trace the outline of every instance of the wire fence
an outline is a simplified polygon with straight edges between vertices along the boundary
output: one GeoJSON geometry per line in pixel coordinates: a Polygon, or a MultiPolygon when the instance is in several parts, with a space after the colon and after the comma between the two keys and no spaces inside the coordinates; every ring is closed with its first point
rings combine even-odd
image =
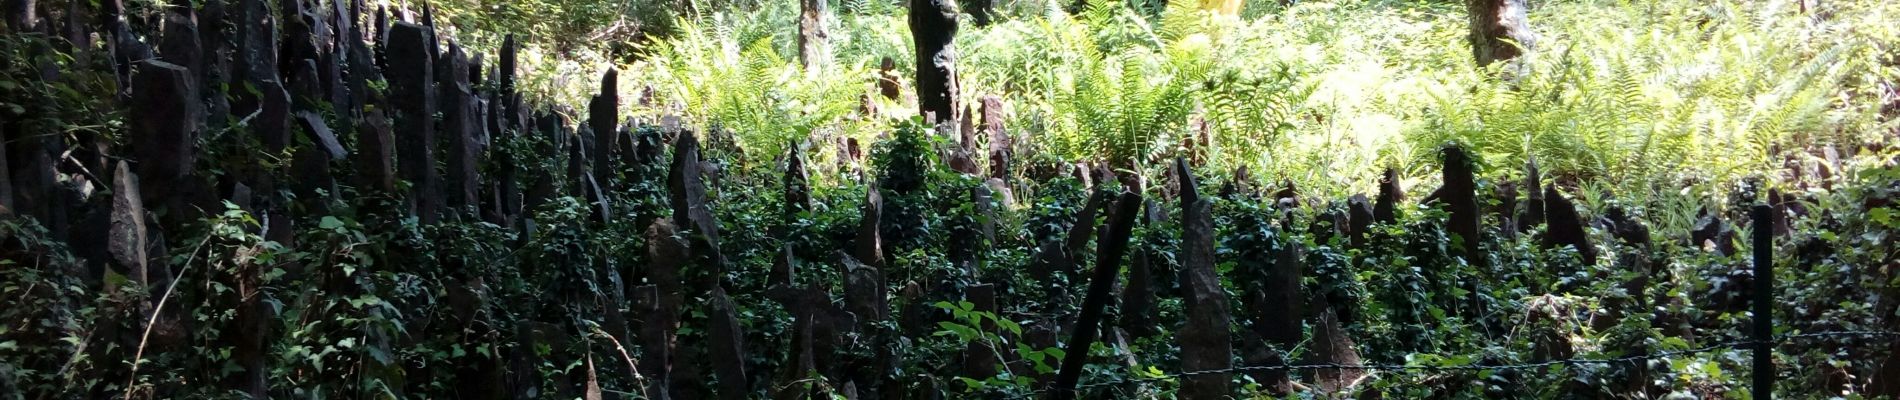
{"type": "Polygon", "coordinates": [[[1780,345],[1795,341],[1832,338],[1889,338],[1900,339],[1900,332],[1863,330],[1851,330],[1779,335],[1771,341],[1739,340],[1687,349],[1664,351],[1620,357],[1587,359],[1579,358],[1512,364],[1427,365],[1407,364],[1354,364],[1318,363],[1242,366],[1222,369],[1190,371],[1148,377],[1128,378],[1081,384],[1077,386],[1078,390],[1134,384],[1160,382],[1206,375],[1277,371],[1322,370],[1349,370],[1427,372],[1452,372],[1538,370],[1558,366],[1627,364],[1728,350],[1752,349],[1764,343],[1780,345]]]}

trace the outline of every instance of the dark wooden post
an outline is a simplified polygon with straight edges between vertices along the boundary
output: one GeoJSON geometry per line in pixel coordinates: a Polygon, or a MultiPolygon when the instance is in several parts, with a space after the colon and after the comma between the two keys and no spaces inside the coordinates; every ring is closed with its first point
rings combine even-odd
{"type": "Polygon", "coordinates": [[[1754,257],[1753,320],[1751,335],[1756,344],[1753,355],[1753,398],[1759,400],[1771,400],[1775,373],[1772,357],[1774,345],[1771,341],[1773,318],[1772,292],[1774,285],[1772,250],[1774,232],[1773,225],[1773,209],[1767,205],[1757,205],[1752,208],[1754,257]]]}
{"type": "Polygon", "coordinates": [[[1096,267],[1078,320],[1075,326],[1076,332],[1070,341],[1056,379],[1052,399],[1072,399],[1076,397],[1075,386],[1092,345],[1097,338],[1104,307],[1108,301],[1114,281],[1119,273],[1121,259],[1126,251],[1133,224],[1143,202],[1140,195],[1130,192],[1123,192],[1116,204],[1116,210],[1108,227],[1108,234],[1100,244],[1096,267]]]}

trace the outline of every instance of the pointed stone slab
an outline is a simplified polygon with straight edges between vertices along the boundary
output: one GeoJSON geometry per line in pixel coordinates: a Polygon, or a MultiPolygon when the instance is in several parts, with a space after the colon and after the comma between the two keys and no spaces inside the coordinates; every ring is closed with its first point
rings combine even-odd
{"type": "Polygon", "coordinates": [[[780,245],[780,250],[773,259],[774,263],[767,284],[769,288],[793,288],[796,283],[797,259],[793,249],[790,243],[784,243],[780,245]]]}
{"type": "Polygon", "coordinates": [[[618,178],[617,158],[613,153],[619,146],[617,133],[619,98],[617,90],[617,69],[609,68],[603,75],[600,82],[600,92],[590,100],[588,123],[596,137],[596,142],[591,154],[595,176],[604,187],[613,187],[618,178]]]}
{"type": "Polygon", "coordinates": [[[294,114],[305,134],[310,135],[308,139],[331,160],[340,160],[347,157],[348,153],[340,143],[335,134],[320,115],[312,111],[301,111],[294,114]]]}
{"type": "Polygon", "coordinates": [[[1622,206],[1611,206],[1605,213],[1604,220],[1610,233],[1625,245],[1645,250],[1649,249],[1652,243],[1651,230],[1622,206]]]}
{"type": "Polygon", "coordinates": [[[1594,265],[1597,260],[1597,250],[1590,244],[1583,221],[1573,202],[1558,191],[1554,185],[1546,187],[1544,194],[1549,228],[1544,237],[1544,244],[1546,248],[1565,246],[1572,246],[1579,254],[1586,265],[1594,265]]]}
{"type": "Polygon", "coordinates": [[[130,129],[128,138],[132,146],[131,155],[138,165],[137,171],[149,192],[144,194],[155,199],[162,197],[190,174],[196,160],[199,131],[199,98],[192,73],[181,66],[157,60],[140,61],[133,80],[131,109],[127,118],[130,129]]]}
{"type": "Polygon", "coordinates": [[[482,125],[475,109],[475,95],[471,80],[467,55],[458,44],[452,42],[441,58],[445,65],[435,71],[442,118],[441,125],[445,146],[443,152],[446,157],[446,205],[460,213],[472,213],[477,205],[481,186],[478,135],[482,125]]]}
{"type": "Polygon", "coordinates": [[[148,253],[148,228],[145,216],[145,208],[140,193],[139,180],[125,161],[116,162],[113,178],[113,191],[110,229],[108,239],[108,251],[117,269],[141,284],[148,286],[153,283],[151,274],[148,273],[148,265],[151,259],[148,253]]]}
{"type": "Polygon", "coordinates": [[[739,321],[737,308],[722,287],[714,286],[708,306],[710,353],[715,375],[720,383],[716,391],[721,399],[730,400],[747,399],[751,392],[746,373],[746,362],[747,354],[744,339],[744,333],[739,321]]]}
{"type": "Polygon", "coordinates": [[[1529,193],[1526,203],[1526,210],[1518,219],[1518,232],[1525,232],[1544,223],[1545,213],[1544,209],[1546,200],[1542,190],[1541,173],[1534,158],[1526,164],[1526,175],[1523,186],[1529,193]]]}
{"type": "Polygon", "coordinates": [[[1374,220],[1374,210],[1368,198],[1362,194],[1355,194],[1347,202],[1347,234],[1350,239],[1350,243],[1353,248],[1364,249],[1366,246],[1371,227],[1374,220]]]}
{"type": "MultiPolygon", "coordinates": [[[[969,341],[963,356],[963,376],[981,380],[997,375],[1002,362],[997,356],[997,349],[990,346],[988,341],[969,341]]],[[[996,286],[989,284],[975,284],[965,288],[964,300],[970,302],[974,311],[985,312],[999,315],[996,300],[996,286]]],[[[993,322],[986,319],[978,329],[997,335],[1006,335],[1007,333],[999,330],[993,322]]]]}
{"type": "Polygon", "coordinates": [[[394,159],[395,142],[392,125],[383,108],[378,107],[364,113],[362,126],[358,131],[355,167],[358,172],[358,185],[363,188],[384,194],[394,194],[397,175],[394,159]]]}
{"type": "Polygon", "coordinates": [[[1396,168],[1388,167],[1381,178],[1379,188],[1380,188],[1373,214],[1375,222],[1385,224],[1396,222],[1399,203],[1403,200],[1404,195],[1399,176],[1399,172],[1396,168]]]}
{"type": "Polygon", "coordinates": [[[819,386],[809,378],[819,372],[816,345],[818,341],[816,333],[818,320],[821,312],[817,303],[823,301],[829,307],[829,296],[815,286],[801,289],[789,287],[773,288],[778,294],[768,294],[784,304],[794,319],[791,335],[788,345],[790,352],[771,385],[771,398],[775,400],[795,400],[816,398],[819,386]]]}
{"type": "Polygon", "coordinates": [[[440,216],[439,178],[435,172],[435,127],[433,122],[436,111],[436,91],[434,85],[434,31],[428,27],[406,22],[399,22],[390,28],[384,51],[389,67],[386,76],[389,86],[389,95],[393,110],[397,136],[397,163],[402,177],[412,185],[411,198],[416,216],[425,224],[433,224],[440,216]]]}
{"type": "Polygon", "coordinates": [[[12,181],[12,173],[9,166],[9,147],[5,143],[13,142],[14,138],[8,133],[8,124],[0,124],[0,217],[12,217],[15,213],[14,189],[12,181]]]}
{"type": "Polygon", "coordinates": [[[1484,239],[1481,235],[1481,224],[1482,214],[1477,201],[1475,170],[1477,160],[1469,155],[1463,147],[1453,145],[1443,148],[1444,177],[1443,198],[1448,205],[1449,217],[1447,224],[1448,231],[1462,239],[1463,248],[1460,254],[1469,264],[1482,265],[1486,263],[1484,255],[1480,249],[1484,239]]]}
{"type": "Polygon", "coordinates": [[[565,142],[563,148],[567,154],[566,161],[566,178],[568,194],[579,199],[586,196],[584,177],[588,174],[588,150],[591,146],[592,133],[590,128],[585,125],[580,125],[578,134],[562,138],[565,142]]]}
{"type": "Polygon", "coordinates": [[[901,96],[901,85],[898,77],[895,72],[895,63],[893,59],[886,57],[883,58],[877,73],[878,77],[877,84],[881,95],[887,99],[896,100],[901,96]]]}
{"type": "Polygon", "coordinates": [[[682,131],[674,143],[674,153],[668,180],[675,223],[690,227],[702,240],[695,246],[707,246],[703,250],[712,252],[714,257],[718,257],[718,225],[712,214],[708,202],[707,189],[703,180],[698,138],[690,131],[682,131]]]}
{"type": "MultiPolygon", "coordinates": [[[[1182,371],[1226,370],[1232,367],[1231,319],[1228,302],[1215,266],[1214,233],[1210,202],[1200,197],[1198,186],[1185,158],[1177,158],[1175,170],[1181,181],[1181,191],[1183,227],[1182,256],[1182,282],[1187,320],[1178,337],[1178,343],[1181,349],[1182,371]]],[[[1182,399],[1222,399],[1232,396],[1229,374],[1217,373],[1184,378],[1181,393],[1182,399]]]]}
{"type": "Polygon", "coordinates": [[[158,55],[161,60],[180,66],[192,72],[194,86],[204,87],[198,77],[203,76],[204,49],[201,43],[199,25],[193,9],[189,7],[177,7],[166,12],[164,29],[165,33],[159,44],[158,55]]]}
{"type": "MultiPolygon", "coordinates": [[[[1111,193],[1104,190],[1095,190],[1085,203],[1084,207],[1076,213],[1074,222],[1067,234],[1064,246],[1066,253],[1073,257],[1081,255],[1088,250],[1097,227],[1096,223],[1097,215],[1103,207],[1109,206],[1111,193]]],[[[1079,282],[1080,278],[1078,271],[1073,268],[1061,271],[1073,282],[1079,282]]]]}
{"type": "MultiPolygon", "coordinates": [[[[633,311],[640,315],[639,331],[637,336],[641,350],[638,368],[647,380],[647,386],[642,389],[645,394],[656,399],[668,399],[671,385],[671,369],[674,357],[672,351],[676,340],[675,331],[677,323],[673,321],[672,313],[662,305],[660,290],[656,285],[642,285],[634,288],[630,294],[633,311]]],[[[529,397],[524,395],[516,398],[529,397]]]]}
{"type": "MultiPolygon", "coordinates": [[[[1354,343],[1344,326],[1332,309],[1322,311],[1315,328],[1314,350],[1320,363],[1342,365],[1359,365],[1362,361],[1354,343]]],[[[1347,391],[1367,375],[1366,371],[1354,369],[1321,369],[1316,374],[1321,390],[1331,393],[1339,393],[1347,391]]]]}
{"type": "Polygon", "coordinates": [[[801,146],[795,143],[789,146],[786,169],[783,178],[785,207],[784,212],[788,223],[793,217],[812,209],[809,178],[801,146]]]}
{"type": "Polygon", "coordinates": [[[306,210],[327,210],[327,196],[338,193],[330,168],[330,161],[343,159],[347,154],[321,116],[309,111],[301,111],[293,116],[299,125],[299,131],[310,145],[300,146],[294,150],[291,175],[294,183],[292,188],[296,196],[296,202],[302,205],[306,210]]]}
{"type": "Polygon", "coordinates": [[[1494,184],[1491,199],[1493,200],[1488,207],[1487,213],[1494,214],[1501,225],[1500,233],[1507,239],[1516,237],[1516,211],[1519,195],[1519,189],[1517,183],[1509,181],[1499,181],[1494,184]]]}
{"type": "Polygon", "coordinates": [[[982,130],[988,136],[989,154],[989,178],[1007,180],[1010,176],[1011,160],[1013,152],[1013,141],[1004,128],[1004,109],[1001,98],[993,95],[982,97],[981,104],[980,124],[982,130]]]}
{"type": "Polygon", "coordinates": [[[1692,230],[1690,245],[1696,248],[1713,245],[1713,251],[1722,256],[1737,254],[1735,244],[1736,234],[1730,225],[1725,222],[1718,214],[1703,210],[1692,230]]]}
{"type": "Polygon", "coordinates": [[[837,255],[844,266],[844,285],[846,310],[856,316],[861,330],[868,331],[874,325],[889,318],[889,308],[886,301],[888,297],[888,289],[885,283],[883,274],[879,268],[864,264],[852,257],[841,252],[837,255]]]}
{"type": "Polygon", "coordinates": [[[861,220],[854,243],[855,247],[853,254],[856,260],[873,267],[882,267],[885,263],[882,239],[879,227],[882,222],[883,200],[875,181],[867,185],[866,199],[861,210],[861,220]]]}
{"type": "MultiPolygon", "coordinates": [[[[1154,307],[1157,301],[1155,291],[1156,283],[1155,261],[1161,254],[1148,246],[1138,243],[1130,261],[1128,275],[1120,297],[1122,301],[1120,316],[1123,329],[1135,337],[1146,337],[1156,333],[1154,307]]],[[[1160,203],[1151,199],[1146,202],[1139,223],[1149,225],[1160,223],[1160,203]]]]}

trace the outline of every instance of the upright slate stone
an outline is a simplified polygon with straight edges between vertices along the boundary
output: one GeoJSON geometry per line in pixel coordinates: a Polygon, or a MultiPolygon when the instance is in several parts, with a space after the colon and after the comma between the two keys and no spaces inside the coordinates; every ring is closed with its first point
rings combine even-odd
{"type": "Polygon", "coordinates": [[[844,283],[846,310],[857,316],[862,329],[869,329],[878,322],[888,319],[890,312],[887,304],[888,290],[884,276],[878,267],[865,264],[853,257],[839,252],[840,261],[844,264],[844,283]]]}
{"type": "Polygon", "coordinates": [[[479,144],[476,137],[482,124],[477,114],[467,55],[459,45],[451,42],[448,49],[441,58],[447,64],[435,71],[442,118],[441,124],[446,146],[443,150],[446,156],[447,189],[446,204],[457,213],[472,213],[479,204],[480,176],[479,144]]]}
{"type": "Polygon", "coordinates": [[[182,66],[155,60],[140,61],[133,80],[131,108],[127,120],[130,130],[131,155],[138,165],[137,170],[147,191],[146,196],[155,199],[169,197],[170,191],[189,175],[196,159],[196,145],[199,134],[199,102],[193,74],[182,66]]]}
{"type": "Polygon", "coordinates": [[[881,267],[885,265],[881,235],[879,227],[882,222],[882,197],[875,182],[871,182],[867,187],[866,199],[861,209],[862,215],[860,223],[854,243],[853,258],[872,267],[881,267]]]}
{"type": "Polygon", "coordinates": [[[995,199],[992,189],[987,185],[979,185],[971,188],[971,194],[974,204],[975,211],[980,218],[980,230],[982,242],[986,245],[995,242],[997,220],[995,199]]]}
{"type": "Polygon", "coordinates": [[[393,126],[383,107],[375,107],[365,113],[357,131],[355,166],[359,186],[372,192],[387,195],[395,194],[395,181],[398,175],[394,157],[395,150],[393,126]]]}
{"type": "Polygon", "coordinates": [[[113,172],[113,190],[111,218],[107,249],[117,270],[143,285],[152,285],[154,277],[148,267],[152,258],[148,253],[148,228],[144,204],[140,195],[139,180],[132,172],[126,161],[118,161],[113,172]]]}
{"type": "MultiPolygon", "coordinates": [[[[1146,337],[1156,333],[1156,326],[1154,308],[1156,301],[1156,283],[1155,260],[1162,256],[1157,250],[1145,245],[1138,245],[1132,256],[1127,279],[1121,295],[1121,318],[1123,328],[1135,337],[1146,337]]],[[[1147,200],[1139,223],[1152,225],[1161,223],[1163,217],[1159,201],[1147,200]]]]}
{"type": "Polygon", "coordinates": [[[1374,219],[1374,209],[1364,194],[1355,194],[1348,200],[1347,207],[1347,233],[1350,239],[1350,243],[1353,248],[1364,249],[1367,243],[1369,232],[1374,219]]]}
{"type": "Polygon", "coordinates": [[[1545,213],[1545,197],[1542,190],[1541,173],[1534,158],[1527,163],[1525,180],[1523,186],[1529,193],[1526,203],[1526,210],[1518,219],[1518,232],[1524,232],[1544,223],[1545,213]]]}
{"type": "MultiPolygon", "coordinates": [[[[963,356],[962,376],[982,380],[998,375],[1002,360],[997,357],[998,349],[991,347],[989,341],[969,341],[963,356]]],[[[996,286],[989,284],[975,284],[965,288],[964,301],[971,302],[973,311],[984,312],[1000,315],[996,300],[996,286]]],[[[1005,335],[992,320],[985,319],[977,328],[984,332],[999,335],[1005,335]]]]}
{"type": "MultiPolygon", "coordinates": [[[[1079,258],[1087,251],[1095,233],[1097,215],[1102,208],[1109,205],[1111,193],[1105,190],[1095,190],[1075,216],[1074,222],[1067,234],[1064,246],[1066,253],[1073,258],[1079,258]]],[[[1080,282],[1079,272],[1070,265],[1071,268],[1061,271],[1073,282],[1080,282]]]]}
{"type": "MultiPolygon", "coordinates": [[[[857,317],[857,324],[855,328],[861,336],[868,337],[874,348],[884,340],[882,324],[890,318],[890,307],[887,301],[889,295],[884,273],[879,268],[861,263],[850,256],[839,252],[839,258],[844,267],[844,300],[846,311],[857,317]]],[[[870,384],[883,377],[884,373],[865,373],[861,371],[853,380],[870,384]]],[[[859,360],[860,367],[869,367],[869,371],[883,371],[872,366],[876,361],[859,360]]]]}
{"type": "Polygon", "coordinates": [[[1554,185],[1546,187],[1544,194],[1549,228],[1544,237],[1544,245],[1548,248],[1571,246],[1577,251],[1586,265],[1595,265],[1597,257],[1596,249],[1589,242],[1583,221],[1572,201],[1560,194],[1554,185]]]}
{"type": "Polygon", "coordinates": [[[1380,181],[1378,198],[1373,213],[1374,221],[1383,224],[1396,222],[1397,218],[1398,203],[1403,201],[1404,194],[1399,177],[1399,172],[1396,168],[1388,167],[1384,173],[1380,181]]]}
{"type": "MultiPolygon", "coordinates": [[[[496,142],[513,139],[525,127],[519,116],[520,111],[514,88],[514,79],[516,58],[514,36],[510,34],[506,36],[500,49],[495,72],[495,92],[491,109],[492,129],[496,142]]],[[[524,212],[523,195],[519,180],[518,166],[513,163],[514,155],[500,153],[505,149],[497,145],[491,158],[500,176],[496,177],[499,214],[503,220],[513,220],[524,212]]]]}
{"type": "Polygon", "coordinates": [[[719,245],[718,225],[708,203],[707,190],[702,179],[698,138],[690,131],[682,131],[674,142],[674,152],[668,182],[674,223],[688,227],[694,234],[694,251],[700,255],[700,259],[713,263],[707,266],[714,271],[723,271],[724,261],[719,245]]]}
{"type": "Polygon", "coordinates": [[[194,74],[192,82],[196,84],[201,82],[198,78],[203,75],[204,48],[201,44],[199,26],[196,15],[191,7],[177,7],[166,12],[164,29],[165,34],[160,41],[158,55],[161,60],[183,67],[194,74]]]}
{"type": "MultiPolygon", "coordinates": [[[[361,40],[360,35],[356,34],[354,15],[349,8],[355,3],[348,0],[332,0],[329,13],[331,33],[326,50],[326,56],[323,63],[326,78],[329,82],[330,99],[333,109],[350,109],[354,103],[348,80],[345,77],[351,55],[349,49],[351,42],[361,40]]],[[[352,128],[345,123],[345,131],[352,128]]]]}
{"type": "Polygon", "coordinates": [[[1283,240],[1279,247],[1273,253],[1275,258],[1265,284],[1265,292],[1267,296],[1264,320],[1267,324],[1262,331],[1264,337],[1282,351],[1289,351],[1297,346],[1302,338],[1302,320],[1306,313],[1304,305],[1306,298],[1303,292],[1302,283],[1305,270],[1304,262],[1306,256],[1303,243],[1296,240],[1283,240]]]}
{"type": "Polygon", "coordinates": [[[1486,262],[1480,248],[1482,240],[1480,223],[1482,216],[1477,200],[1475,174],[1476,161],[1461,146],[1451,145],[1443,149],[1444,176],[1443,181],[1443,200],[1448,204],[1449,218],[1447,230],[1461,238],[1463,244],[1460,255],[1470,264],[1481,265],[1486,262]]]}
{"type": "MultiPolygon", "coordinates": [[[[1178,343],[1181,349],[1182,370],[1189,371],[1225,370],[1231,368],[1232,343],[1229,335],[1231,323],[1228,301],[1221,286],[1221,279],[1216,269],[1214,229],[1211,212],[1212,202],[1202,199],[1186,159],[1177,158],[1175,165],[1176,173],[1181,179],[1180,197],[1183,210],[1182,281],[1187,320],[1178,337],[1178,343]]],[[[1211,373],[1184,378],[1180,397],[1191,400],[1228,398],[1233,395],[1228,373],[1211,373]]]]}
{"type": "Polygon", "coordinates": [[[879,69],[877,73],[877,84],[880,94],[887,99],[896,100],[901,96],[901,90],[900,77],[895,74],[895,62],[892,58],[886,57],[881,60],[879,69]]]}
{"type": "Polygon", "coordinates": [[[578,198],[585,196],[585,180],[588,173],[588,151],[592,137],[591,128],[581,124],[576,135],[560,138],[564,143],[563,149],[566,153],[566,174],[567,190],[569,195],[578,198]]]}
{"type": "Polygon", "coordinates": [[[502,126],[510,128],[517,128],[526,121],[515,120],[519,112],[518,103],[514,102],[515,94],[515,76],[517,65],[517,55],[518,45],[514,36],[511,32],[505,36],[499,52],[497,86],[499,91],[498,100],[502,102],[503,106],[499,113],[504,119],[502,126]]]}
{"type": "Polygon", "coordinates": [[[802,147],[796,143],[792,143],[788,148],[787,163],[783,179],[785,207],[784,211],[787,222],[801,213],[809,211],[812,207],[809,180],[802,147]]]}
{"type": "Polygon", "coordinates": [[[288,84],[287,89],[290,96],[293,112],[312,111],[320,108],[317,104],[329,102],[323,88],[328,85],[320,72],[316,59],[304,59],[289,63],[292,69],[288,75],[288,84]]]}
{"type": "MultiPolygon", "coordinates": [[[[768,288],[774,289],[781,288],[791,289],[796,283],[797,267],[797,259],[791,243],[782,243],[778,252],[773,261],[773,266],[767,282],[768,288]]],[[[772,294],[768,291],[768,296],[772,294]]]]}
{"type": "Polygon", "coordinates": [[[655,284],[651,290],[636,289],[636,299],[644,302],[645,307],[636,306],[647,311],[647,315],[643,320],[641,337],[645,348],[641,370],[653,379],[653,388],[649,394],[663,399],[673,386],[672,376],[678,329],[685,299],[682,271],[691,261],[690,245],[679,239],[679,233],[671,222],[663,218],[656,218],[650,225],[645,234],[648,244],[649,280],[655,284]]]}
{"type": "Polygon", "coordinates": [[[989,177],[995,179],[1008,180],[1010,175],[1013,141],[1004,128],[1003,104],[1000,97],[992,95],[981,98],[980,128],[988,136],[989,156],[989,177]]]}
{"type": "Polygon", "coordinates": [[[360,115],[363,108],[375,94],[371,93],[367,83],[381,79],[381,73],[377,68],[375,54],[362,37],[362,27],[354,27],[355,33],[348,36],[343,45],[348,56],[345,62],[345,77],[347,89],[352,95],[347,105],[333,105],[334,109],[353,115],[360,115]]]}
{"type": "Polygon", "coordinates": [[[399,22],[390,28],[384,51],[389,65],[386,75],[389,86],[389,98],[393,107],[397,141],[397,161],[402,177],[412,185],[410,201],[414,206],[415,215],[425,224],[433,224],[438,220],[440,213],[439,183],[435,170],[435,153],[433,147],[436,141],[433,121],[436,110],[434,79],[434,52],[431,48],[435,35],[429,27],[406,22],[399,22]]]}
{"type": "Polygon", "coordinates": [[[1513,181],[1499,181],[1493,186],[1492,195],[1492,201],[1488,207],[1487,213],[1494,214],[1502,227],[1501,232],[1506,239],[1516,238],[1516,211],[1519,193],[1519,189],[1513,181]]]}
{"type": "Polygon", "coordinates": [[[617,69],[609,68],[602,76],[600,84],[600,92],[590,100],[588,123],[596,137],[590,156],[592,158],[594,175],[603,187],[613,187],[618,178],[617,156],[612,153],[619,147],[617,129],[619,124],[618,117],[619,98],[617,90],[617,69]]]}
{"type": "Polygon", "coordinates": [[[5,143],[13,141],[13,137],[8,133],[8,124],[0,123],[0,217],[14,217],[16,206],[14,199],[15,190],[12,183],[12,175],[9,159],[9,147],[5,143]]]}
{"type": "Polygon", "coordinates": [[[290,143],[289,128],[290,99],[279,73],[276,19],[265,0],[239,0],[235,23],[237,34],[236,75],[242,78],[238,82],[252,87],[248,90],[228,90],[234,97],[231,104],[235,115],[245,116],[255,113],[248,124],[268,151],[274,152],[283,150],[290,143]]]}
{"type": "MultiPolygon", "coordinates": [[[[1358,365],[1362,362],[1354,342],[1333,309],[1321,310],[1314,331],[1313,348],[1320,363],[1343,365],[1358,365]]],[[[1315,373],[1321,391],[1336,393],[1348,390],[1366,375],[1366,371],[1354,369],[1322,369],[1315,373]]]]}
{"type": "Polygon", "coordinates": [[[744,333],[738,318],[739,314],[736,307],[723,288],[714,285],[708,307],[707,314],[709,318],[710,353],[715,375],[720,384],[716,391],[721,399],[730,400],[747,399],[752,391],[746,375],[746,363],[747,355],[744,340],[744,333]]]}
{"type": "Polygon", "coordinates": [[[294,117],[305,139],[310,145],[297,149],[293,161],[293,177],[298,181],[295,186],[300,200],[319,207],[322,203],[318,189],[333,196],[337,191],[329,167],[329,162],[346,158],[348,154],[322,116],[312,111],[298,111],[294,117]]]}
{"type": "Polygon", "coordinates": [[[815,398],[818,394],[818,386],[809,378],[820,372],[816,347],[818,341],[816,332],[820,313],[818,303],[823,302],[828,306],[830,297],[814,285],[806,288],[775,288],[778,294],[770,296],[784,304],[794,319],[788,346],[790,353],[771,384],[771,398],[775,400],[793,400],[815,398]]]}
{"type": "Polygon", "coordinates": [[[1603,220],[1608,231],[1623,244],[1647,251],[1653,243],[1650,229],[1622,206],[1611,206],[1606,211],[1603,220]]]}
{"type": "Polygon", "coordinates": [[[1785,197],[1779,189],[1770,189],[1766,199],[1771,211],[1771,228],[1776,236],[1787,236],[1792,234],[1791,223],[1788,210],[1794,203],[1785,197]]]}
{"type": "Polygon", "coordinates": [[[122,0],[104,0],[99,2],[105,11],[105,33],[109,34],[106,51],[112,56],[120,90],[130,86],[130,79],[132,65],[139,61],[153,58],[153,50],[132,31],[125,14],[122,0]]]}
{"type": "Polygon", "coordinates": [[[954,0],[909,0],[910,8],[908,23],[911,30],[915,50],[916,80],[919,112],[929,120],[933,114],[938,124],[957,118],[957,110],[961,109],[958,103],[958,88],[955,65],[958,57],[953,42],[958,30],[958,10],[954,0]]]}

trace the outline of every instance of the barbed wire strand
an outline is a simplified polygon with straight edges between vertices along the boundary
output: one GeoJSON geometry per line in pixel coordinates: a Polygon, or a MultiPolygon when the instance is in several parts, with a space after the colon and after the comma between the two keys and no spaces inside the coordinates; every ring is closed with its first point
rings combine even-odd
{"type": "MultiPolygon", "coordinates": [[[[1156,382],[1207,375],[1273,371],[1318,370],[1424,371],[1433,372],[1502,371],[1544,369],[1555,366],[1624,364],[1727,350],[1735,350],[1752,348],[1765,342],[1752,340],[1732,341],[1689,349],[1665,351],[1602,359],[1568,359],[1516,364],[1427,365],[1399,364],[1355,364],[1321,363],[1245,366],[1222,369],[1191,371],[1140,378],[1128,378],[1077,385],[1077,391],[1102,387],[1156,382]]],[[[1885,337],[1900,338],[1900,332],[1860,330],[1805,333],[1780,335],[1766,343],[1785,344],[1794,340],[1846,337],[1858,338],[1871,337],[1885,337]]],[[[1057,389],[1050,388],[1035,391],[1043,393],[1057,389]]]]}

